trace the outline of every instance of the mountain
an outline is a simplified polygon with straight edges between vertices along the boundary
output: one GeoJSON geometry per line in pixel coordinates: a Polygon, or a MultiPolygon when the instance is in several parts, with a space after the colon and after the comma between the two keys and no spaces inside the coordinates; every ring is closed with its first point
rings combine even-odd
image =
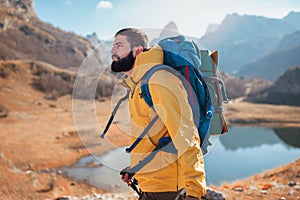
{"type": "Polygon", "coordinates": [[[281,40],[277,46],[276,49],[287,49],[295,47],[299,45],[300,45],[300,30],[296,31],[292,33],[285,35],[281,40]]]}
{"type": "Polygon", "coordinates": [[[0,5],[2,9],[6,9],[9,13],[16,14],[18,14],[18,16],[22,16],[24,18],[29,19],[33,17],[36,17],[36,13],[34,11],[34,5],[33,0],[1,0],[0,3],[0,5]]]}
{"type": "Polygon", "coordinates": [[[288,23],[293,25],[294,26],[298,29],[300,29],[300,25],[299,21],[300,17],[300,12],[295,12],[293,11],[291,12],[286,16],[282,18],[282,20],[288,23]]]}
{"type": "Polygon", "coordinates": [[[101,57],[103,61],[105,66],[109,65],[111,62],[111,55],[110,51],[113,44],[113,41],[111,40],[106,41],[102,40],[100,40],[96,32],[93,33],[86,36],[86,37],[91,43],[97,47],[99,47],[99,54],[101,57]]]}
{"type": "Polygon", "coordinates": [[[273,48],[273,51],[266,55],[254,61],[250,62],[242,67],[237,74],[238,76],[257,77],[262,78],[266,80],[274,81],[287,70],[292,66],[300,65],[300,59],[299,55],[300,51],[300,30],[291,33],[286,35],[278,42],[277,46],[273,48]]]}
{"type": "Polygon", "coordinates": [[[178,28],[174,21],[169,22],[164,28],[163,28],[159,37],[159,38],[163,39],[162,38],[173,36],[178,34],[179,33],[178,28]]]}
{"type": "Polygon", "coordinates": [[[219,24],[209,24],[206,30],[205,35],[207,35],[214,32],[219,28],[219,24]]]}
{"type": "Polygon", "coordinates": [[[220,65],[223,70],[230,74],[233,74],[239,71],[242,67],[250,62],[270,53],[278,44],[281,39],[286,35],[296,31],[298,27],[296,20],[300,21],[299,13],[292,13],[282,19],[275,19],[258,16],[246,15],[239,15],[234,13],[226,16],[225,18],[215,31],[209,32],[199,39],[199,43],[211,50],[218,49],[220,54],[220,65]]]}
{"type": "Polygon", "coordinates": [[[25,87],[31,87],[40,92],[47,99],[55,100],[59,97],[67,94],[72,95],[77,98],[89,99],[94,98],[100,99],[111,95],[115,84],[116,78],[110,74],[108,70],[105,71],[108,62],[103,56],[107,50],[100,45],[96,45],[87,39],[78,35],[61,30],[39,20],[34,10],[33,4],[33,0],[0,0],[0,77],[2,80],[0,87],[5,87],[5,82],[8,82],[15,77],[10,75],[15,70],[19,73],[24,72],[20,68],[28,66],[27,72],[32,79],[30,84],[25,87]]]}
{"type": "MultiPolygon", "coordinates": [[[[33,8],[33,0],[0,0],[0,59],[4,60],[27,59],[44,61],[60,68],[70,69],[75,70],[79,68],[85,57],[94,49],[94,45],[87,39],[72,33],[61,30],[39,20],[36,15],[33,8]]],[[[101,57],[98,63],[102,63],[101,57]]]]}
{"type": "Polygon", "coordinates": [[[166,26],[164,26],[160,33],[161,34],[157,37],[159,38],[154,38],[153,40],[149,42],[150,46],[154,45],[152,44],[156,44],[162,39],[168,37],[175,36],[180,34],[178,30],[178,28],[175,22],[174,21],[170,21],[166,26]]]}
{"type": "Polygon", "coordinates": [[[244,67],[236,74],[240,76],[255,77],[261,78],[267,80],[274,81],[281,75],[289,68],[300,64],[300,59],[299,55],[300,51],[300,43],[298,46],[287,49],[281,50],[280,49],[275,52],[268,55],[259,59],[258,60],[245,65],[244,67]]]}
{"type": "Polygon", "coordinates": [[[298,106],[300,106],[300,78],[299,80],[300,74],[300,66],[295,66],[297,67],[293,67],[288,70],[281,76],[279,78],[272,86],[264,89],[260,91],[250,93],[247,98],[247,100],[252,102],[259,103],[280,104],[298,106]]]}

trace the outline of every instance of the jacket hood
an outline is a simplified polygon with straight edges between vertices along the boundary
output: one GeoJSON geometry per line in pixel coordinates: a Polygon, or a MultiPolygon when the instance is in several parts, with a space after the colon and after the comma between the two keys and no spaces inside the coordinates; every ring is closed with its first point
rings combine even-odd
{"type": "Polygon", "coordinates": [[[142,78],[146,72],[150,70],[153,67],[159,64],[163,64],[163,57],[164,57],[162,48],[158,45],[154,45],[147,51],[141,53],[137,56],[134,64],[133,71],[131,75],[125,78],[124,83],[131,89],[133,89],[142,78]]]}

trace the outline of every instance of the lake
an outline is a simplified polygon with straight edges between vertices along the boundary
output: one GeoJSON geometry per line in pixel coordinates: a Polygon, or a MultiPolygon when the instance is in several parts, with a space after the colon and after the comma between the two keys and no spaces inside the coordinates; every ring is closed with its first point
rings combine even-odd
{"type": "MultiPolygon", "coordinates": [[[[219,185],[225,182],[231,182],[235,180],[245,178],[257,173],[283,165],[290,163],[300,157],[300,128],[276,128],[252,127],[229,127],[229,133],[220,136],[217,143],[211,152],[205,158],[205,164],[207,176],[207,184],[219,185]]],[[[116,191],[123,192],[131,190],[127,185],[120,181],[119,171],[129,165],[129,156],[124,152],[125,146],[111,151],[104,155],[98,156],[87,156],[82,158],[76,165],[62,169],[63,174],[77,180],[85,181],[97,187],[103,188],[109,191],[116,191]]]]}

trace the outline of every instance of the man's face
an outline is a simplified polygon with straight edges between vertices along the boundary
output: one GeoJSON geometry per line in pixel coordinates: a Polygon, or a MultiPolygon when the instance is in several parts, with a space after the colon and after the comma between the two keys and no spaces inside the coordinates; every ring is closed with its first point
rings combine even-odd
{"type": "Polygon", "coordinates": [[[112,49],[111,48],[112,60],[117,62],[120,59],[124,58],[130,53],[131,49],[130,43],[127,41],[127,37],[123,35],[117,35],[115,38],[112,49]]]}
{"type": "Polygon", "coordinates": [[[130,43],[127,41],[127,37],[123,35],[117,35],[115,38],[112,49],[111,48],[112,59],[113,61],[111,65],[111,70],[115,72],[124,72],[129,71],[133,68],[135,58],[134,60],[133,54],[130,43]]]}

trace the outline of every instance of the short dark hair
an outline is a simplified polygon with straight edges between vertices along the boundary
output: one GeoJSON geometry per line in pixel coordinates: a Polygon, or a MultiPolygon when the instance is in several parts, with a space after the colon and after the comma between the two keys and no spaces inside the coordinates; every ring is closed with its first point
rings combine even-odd
{"type": "Polygon", "coordinates": [[[138,46],[142,46],[145,51],[148,47],[148,38],[146,34],[140,30],[135,28],[125,28],[120,30],[115,34],[115,37],[119,35],[122,35],[127,36],[127,39],[131,46],[131,48],[138,46]]]}

